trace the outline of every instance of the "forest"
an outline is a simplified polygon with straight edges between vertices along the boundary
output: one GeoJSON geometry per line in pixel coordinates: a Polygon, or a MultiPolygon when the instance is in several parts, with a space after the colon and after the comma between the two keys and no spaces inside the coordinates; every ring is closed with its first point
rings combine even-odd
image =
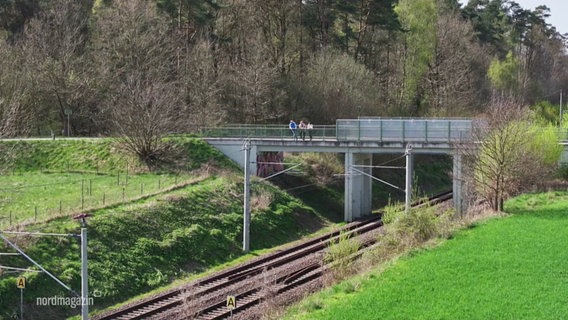
{"type": "Polygon", "coordinates": [[[304,119],[316,124],[334,124],[336,119],[363,116],[406,117],[469,117],[482,114],[495,97],[511,99],[524,106],[548,105],[550,122],[558,121],[558,104],[562,90],[568,90],[566,37],[545,21],[550,11],[545,5],[529,11],[513,1],[495,0],[471,0],[466,3],[452,0],[0,0],[0,137],[54,136],[117,136],[126,135],[159,137],[172,133],[193,133],[204,127],[233,123],[262,124],[288,123],[289,119],[304,119]]]}

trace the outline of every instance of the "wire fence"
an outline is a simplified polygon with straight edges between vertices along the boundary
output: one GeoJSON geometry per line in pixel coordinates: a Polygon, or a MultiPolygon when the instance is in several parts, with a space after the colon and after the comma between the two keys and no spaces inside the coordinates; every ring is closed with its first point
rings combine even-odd
{"type": "Polygon", "coordinates": [[[160,193],[182,184],[189,180],[191,176],[187,174],[130,174],[126,172],[118,172],[111,174],[72,171],[58,174],[44,172],[37,173],[6,175],[0,176],[0,226],[4,227],[24,223],[40,221],[54,217],[68,215],[72,213],[106,207],[135,200],[160,193]]]}

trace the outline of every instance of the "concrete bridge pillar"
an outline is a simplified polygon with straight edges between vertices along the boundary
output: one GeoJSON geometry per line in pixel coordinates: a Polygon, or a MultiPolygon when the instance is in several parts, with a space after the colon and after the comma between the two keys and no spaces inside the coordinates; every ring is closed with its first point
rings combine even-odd
{"type": "Polygon", "coordinates": [[[258,149],[256,145],[252,144],[250,146],[251,151],[250,153],[250,157],[249,162],[250,160],[251,164],[249,167],[249,172],[251,175],[255,175],[257,174],[258,166],[257,161],[258,149]]]}
{"type": "Polygon", "coordinates": [[[463,176],[462,159],[462,155],[457,152],[455,152],[453,156],[453,199],[454,207],[458,215],[461,215],[467,211],[467,205],[463,197],[465,190],[465,182],[463,176]]]}
{"type": "Polygon", "coordinates": [[[372,211],[372,154],[365,154],[348,151],[345,155],[345,204],[344,221],[349,222],[366,215],[370,215],[372,211]]]}

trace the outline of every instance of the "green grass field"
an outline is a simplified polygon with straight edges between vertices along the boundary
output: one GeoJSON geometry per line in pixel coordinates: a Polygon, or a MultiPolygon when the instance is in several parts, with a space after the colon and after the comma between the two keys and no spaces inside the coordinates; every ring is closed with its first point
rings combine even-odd
{"type": "Polygon", "coordinates": [[[24,222],[43,221],[53,216],[72,213],[126,202],[147,195],[158,193],[190,178],[188,175],[176,176],[172,174],[144,174],[128,175],[119,173],[112,175],[102,175],[78,173],[45,173],[36,172],[10,175],[0,175],[0,228],[24,222]]]}
{"type": "Polygon", "coordinates": [[[382,272],[376,271],[361,277],[347,281],[312,297],[291,309],[286,319],[564,319],[568,318],[568,251],[568,192],[521,196],[508,202],[505,209],[512,215],[502,218],[492,219],[460,232],[437,247],[415,251],[398,260],[382,272]]]}
{"type": "MultiPolygon", "coordinates": [[[[93,215],[88,219],[89,285],[91,292],[99,292],[89,311],[95,313],[109,306],[149,291],[169,286],[176,280],[187,279],[242,257],[243,179],[237,166],[201,139],[188,138],[176,140],[177,155],[159,172],[150,173],[122,152],[113,140],[81,141],[17,141],[0,144],[0,229],[6,229],[11,211],[14,223],[31,222],[18,230],[48,233],[78,234],[80,226],[70,215],[81,210],[81,205],[93,215]],[[37,223],[34,223],[36,206],[38,210],[37,223]]],[[[251,188],[251,256],[305,236],[328,225],[328,218],[271,184],[253,180],[251,188]]],[[[80,251],[78,239],[63,237],[33,237],[9,235],[11,239],[31,257],[74,290],[80,289],[80,251]]],[[[27,279],[23,305],[29,319],[62,319],[77,315],[79,309],[38,306],[36,297],[69,296],[68,292],[43,273],[23,272],[27,279]]],[[[18,273],[3,271],[0,280],[0,319],[11,319],[18,314],[20,297],[15,281],[18,273]]],[[[22,267],[30,266],[20,256],[0,256],[0,265],[22,267]]],[[[341,197],[324,190],[313,190],[314,198],[323,193],[328,203],[340,203],[341,197]]]]}

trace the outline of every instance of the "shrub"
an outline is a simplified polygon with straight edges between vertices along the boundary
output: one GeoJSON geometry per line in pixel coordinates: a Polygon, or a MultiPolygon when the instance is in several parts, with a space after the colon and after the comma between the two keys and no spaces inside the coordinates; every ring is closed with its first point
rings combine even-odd
{"type": "Polygon", "coordinates": [[[404,249],[418,245],[437,236],[446,234],[449,221],[451,220],[451,211],[445,211],[439,215],[437,206],[423,205],[416,208],[412,208],[406,213],[402,205],[397,204],[385,207],[382,220],[385,225],[385,233],[380,240],[382,244],[381,249],[381,254],[390,255],[399,252],[404,249]]]}
{"type": "Polygon", "coordinates": [[[558,177],[559,178],[563,180],[568,180],[568,164],[562,164],[558,169],[556,174],[558,177]]]}
{"type": "Polygon", "coordinates": [[[350,235],[342,231],[339,236],[335,240],[331,241],[324,257],[324,261],[331,266],[332,270],[334,270],[334,276],[339,279],[342,278],[348,274],[350,264],[351,264],[353,255],[360,249],[361,243],[356,239],[350,239],[350,235]]]}

